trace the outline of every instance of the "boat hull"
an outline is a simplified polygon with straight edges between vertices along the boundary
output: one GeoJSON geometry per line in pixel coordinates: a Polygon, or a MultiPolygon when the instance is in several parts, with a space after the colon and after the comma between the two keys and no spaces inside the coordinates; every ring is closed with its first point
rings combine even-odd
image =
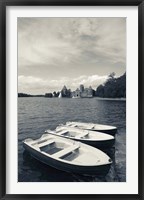
{"type": "MultiPolygon", "coordinates": [[[[101,149],[101,150],[111,148],[113,145],[114,147],[115,139],[107,140],[87,140],[79,139],[72,137],[74,138],[70,137],[66,137],[59,135],[59,137],[66,138],[74,140],[78,142],[81,142],[88,145],[101,149]]],[[[55,135],[54,133],[53,135],[55,135]]]]}
{"type": "Polygon", "coordinates": [[[23,146],[25,149],[27,151],[36,159],[45,164],[55,168],[59,170],[68,172],[77,174],[90,175],[106,175],[109,171],[111,164],[111,163],[103,165],[95,166],[87,166],[75,165],[67,163],[63,163],[62,161],[54,159],[54,158],[47,156],[46,155],[41,153],[42,152],[37,151],[24,143],[23,142],[23,146]]]}
{"type": "Polygon", "coordinates": [[[113,145],[114,147],[115,139],[110,140],[98,141],[92,141],[86,140],[74,139],[73,137],[73,140],[75,140],[79,142],[81,142],[88,145],[98,148],[102,150],[103,149],[111,148],[113,145]]]}
{"type": "Polygon", "coordinates": [[[112,129],[105,129],[101,130],[103,129],[99,130],[95,129],[96,130],[90,129],[88,130],[95,131],[96,131],[108,134],[114,136],[116,134],[117,130],[116,128],[112,129]]]}
{"type": "Polygon", "coordinates": [[[96,124],[90,124],[94,127],[90,128],[92,127],[89,127],[89,123],[77,122],[79,123],[75,122],[77,123],[73,122],[68,122],[67,121],[66,126],[76,125],[75,126],[79,128],[79,129],[92,131],[96,131],[108,134],[113,136],[115,135],[117,131],[117,127],[113,126],[106,125],[96,124]],[[100,126],[101,127],[96,127],[96,126],[100,126]]]}
{"type": "MultiPolygon", "coordinates": [[[[109,137],[111,138],[108,137],[104,139],[97,139],[97,137],[94,141],[94,139],[89,139],[91,138],[87,139],[79,138],[70,136],[66,136],[61,134],[58,135],[56,132],[49,130],[50,131],[46,131],[46,133],[51,133],[49,134],[55,135],[60,137],[74,140],[78,142],[81,142],[88,145],[98,148],[102,150],[103,149],[111,148],[114,144],[115,142],[115,138],[112,136],[109,137]]],[[[98,133],[96,134],[102,135],[102,133],[98,133]]],[[[96,133],[92,132],[93,135],[96,135],[94,134],[96,133]]],[[[104,134],[107,136],[108,136],[108,134],[104,134]]],[[[68,131],[70,130],[68,129],[67,129],[68,131]]],[[[75,131],[73,130],[72,130],[73,132],[75,131]]]]}

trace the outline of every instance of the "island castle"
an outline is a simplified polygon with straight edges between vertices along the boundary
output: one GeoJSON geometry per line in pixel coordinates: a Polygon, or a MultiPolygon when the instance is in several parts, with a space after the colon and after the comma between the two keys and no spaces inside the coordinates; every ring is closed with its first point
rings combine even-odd
{"type": "Polygon", "coordinates": [[[92,98],[93,96],[93,91],[91,86],[88,88],[84,88],[84,85],[81,84],[80,87],[75,90],[76,91],[71,92],[71,90],[66,88],[66,86],[64,86],[59,95],[59,98],[64,97],[79,98],[92,98]]]}

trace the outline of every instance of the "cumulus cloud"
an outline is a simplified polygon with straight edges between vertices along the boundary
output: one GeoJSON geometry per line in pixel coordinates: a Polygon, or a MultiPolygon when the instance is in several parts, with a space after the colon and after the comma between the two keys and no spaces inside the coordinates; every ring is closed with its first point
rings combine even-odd
{"type": "Polygon", "coordinates": [[[97,86],[105,82],[108,77],[105,75],[106,76],[102,76],[94,75],[90,76],[82,75],[84,76],[77,77],[73,79],[71,78],[65,77],[61,77],[57,80],[53,80],[43,79],[37,77],[27,76],[19,76],[18,79],[18,86],[20,91],[25,93],[28,91],[35,93],[33,94],[37,94],[40,92],[44,93],[49,92],[60,91],[64,85],[66,85],[68,89],[74,90],[79,87],[80,84],[82,84],[86,87],[92,86],[93,89],[96,89],[97,86]],[[57,87],[57,91],[56,89],[57,87]]]}

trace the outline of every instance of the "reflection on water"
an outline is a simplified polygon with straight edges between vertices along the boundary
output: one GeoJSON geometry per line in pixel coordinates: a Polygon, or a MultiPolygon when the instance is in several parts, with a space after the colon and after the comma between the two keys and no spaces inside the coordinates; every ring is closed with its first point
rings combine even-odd
{"type": "Polygon", "coordinates": [[[43,98],[19,98],[18,109],[19,107],[18,120],[18,174],[18,181],[21,182],[80,182],[78,181],[87,182],[113,182],[126,181],[126,122],[125,124],[126,110],[125,101],[107,101],[94,99],[59,99],[55,98],[51,99],[43,98]],[[40,137],[46,129],[55,129],[58,124],[64,123],[67,121],[79,121],[90,122],[113,125],[118,127],[118,131],[116,135],[115,142],[115,146],[110,149],[102,150],[109,155],[113,162],[110,169],[109,173],[105,176],[87,176],[69,173],[61,171],[46,165],[38,161],[32,157],[24,150],[22,145],[22,141],[27,138],[31,138],[35,139],[40,137]]]}

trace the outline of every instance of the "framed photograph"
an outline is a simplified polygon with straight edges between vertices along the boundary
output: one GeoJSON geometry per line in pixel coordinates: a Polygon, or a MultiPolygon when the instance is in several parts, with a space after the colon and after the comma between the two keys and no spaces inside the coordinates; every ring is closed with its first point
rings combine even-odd
{"type": "Polygon", "coordinates": [[[62,199],[67,198],[76,199],[80,198],[91,199],[143,199],[143,147],[144,143],[142,134],[143,104],[144,97],[143,88],[143,48],[144,22],[143,17],[144,5],[142,0],[119,1],[71,1],[67,2],[62,0],[56,2],[52,1],[19,1],[7,0],[0,3],[0,28],[1,32],[0,39],[1,49],[0,82],[0,94],[1,98],[0,109],[1,132],[0,137],[0,199],[24,198],[33,199],[62,199]]]}

